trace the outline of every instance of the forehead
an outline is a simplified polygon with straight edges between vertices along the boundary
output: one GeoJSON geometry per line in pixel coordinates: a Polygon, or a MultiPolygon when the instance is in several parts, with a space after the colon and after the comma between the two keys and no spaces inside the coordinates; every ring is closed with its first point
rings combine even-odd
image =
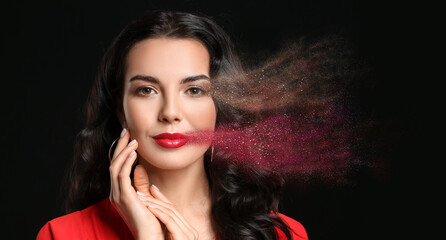
{"type": "Polygon", "coordinates": [[[209,54],[206,48],[200,41],[193,39],[158,38],[157,38],[152,39],[148,39],[138,42],[131,48],[126,57],[125,79],[129,79],[136,74],[147,74],[161,79],[163,78],[182,77],[190,75],[203,74],[209,75],[209,71],[210,59],[209,54]]]}

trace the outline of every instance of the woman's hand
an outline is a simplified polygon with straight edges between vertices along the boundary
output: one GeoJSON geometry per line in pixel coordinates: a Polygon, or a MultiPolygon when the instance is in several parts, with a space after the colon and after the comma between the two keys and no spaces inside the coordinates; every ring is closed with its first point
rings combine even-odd
{"type": "MultiPolygon", "coordinates": [[[[138,191],[139,198],[147,207],[152,213],[155,216],[162,222],[166,229],[166,233],[167,239],[193,239],[195,240],[199,238],[199,234],[184,218],[175,208],[173,204],[165,197],[155,185],[150,186],[150,193],[146,194],[138,191]]],[[[135,180],[137,179],[135,176],[135,180]]]]}
{"type": "MultiPolygon", "coordinates": [[[[132,185],[130,177],[131,170],[137,155],[135,151],[138,146],[137,140],[133,140],[129,143],[130,134],[124,129],[119,140],[110,164],[110,171],[111,185],[110,200],[121,216],[125,221],[136,239],[164,239],[164,234],[160,223],[156,216],[138,199],[138,195],[132,185]]],[[[138,177],[141,177],[141,166],[138,171],[138,177]]],[[[145,173],[146,176],[147,188],[149,185],[147,173],[145,173]]],[[[143,188],[145,186],[140,185],[139,188],[143,188]]]]}
{"type": "Polygon", "coordinates": [[[171,202],[153,185],[150,187],[149,179],[146,170],[140,165],[136,166],[134,173],[133,188],[130,176],[131,170],[136,158],[137,140],[132,140],[129,144],[130,134],[124,129],[115,149],[110,165],[111,188],[110,197],[111,202],[125,221],[136,239],[198,239],[198,233],[176,210],[171,202]]]}

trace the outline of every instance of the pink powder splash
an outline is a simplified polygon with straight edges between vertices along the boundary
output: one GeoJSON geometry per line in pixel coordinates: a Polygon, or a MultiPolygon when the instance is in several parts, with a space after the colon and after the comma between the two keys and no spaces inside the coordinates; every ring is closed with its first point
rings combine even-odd
{"type": "Polygon", "coordinates": [[[262,121],[243,128],[220,127],[214,132],[203,132],[195,133],[195,139],[201,139],[201,141],[208,141],[213,138],[214,151],[220,155],[227,156],[223,159],[229,159],[243,165],[253,164],[268,168],[287,179],[301,179],[317,178],[329,181],[339,182],[350,166],[353,156],[350,148],[349,137],[350,130],[345,127],[345,119],[340,115],[333,119],[329,124],[317,125],[313,123],[306,123],[298,118],[285,115],[279,115],[270,117],[262,121]]]}
{"type": "Polygon", "coordinates": [[[196,140],[209,143],[212,138],[214,147],[214,156],[243,165],[255,165],[268,168],[287,179],[298,180],[321,180],[328,183],[343,183],[351,172],[352,167],[363,164],[359,158],[355,148],[361,144],[360,133],[362,131],[360,122],[355,122],[350,118],[349,85],[360,77],[363,70],[361,62],[356,61],[356,55],[346,40],[337,36],[328,36],[318,39],[304,39],[278,53],[259,67],[251,69],[247,74],[221,76],[213,80],[214,88],[213,97],[221,103],[234,109],[249,112],[253,119],[262,118],[244,127],[220,126],[213,132],[205,132],[197,133],[196,140]]]}

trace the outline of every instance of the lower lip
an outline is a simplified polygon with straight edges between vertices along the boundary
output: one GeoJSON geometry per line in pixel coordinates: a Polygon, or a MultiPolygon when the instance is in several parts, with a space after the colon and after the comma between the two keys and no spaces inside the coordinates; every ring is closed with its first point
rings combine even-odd
{"type": "Polygon", "coordinates": [[[187,143],[189,141],[186,139],[174,139],[160,138],[158,139],[154,139],[155,142],[160,146],[166,148],[177,148],[181,147],[187,143]]]}

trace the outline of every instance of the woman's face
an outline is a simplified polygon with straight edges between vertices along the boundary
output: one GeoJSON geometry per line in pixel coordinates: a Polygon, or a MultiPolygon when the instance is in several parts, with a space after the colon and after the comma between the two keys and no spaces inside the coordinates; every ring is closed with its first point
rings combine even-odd
{"type": "Polygon", "coordinates": [[[191,144],[182,138],[182,134],[186,135],[191,132],[206,130],[214,130],[216,119],[216,108],[210,95],[211,85],[209,74],[210,57],[208,51],[202,43],[193,39],[155,38],[139,42],[131,48],[126,58],[126,63],[124,81],[123,107],[124,117],[132,138],[139,142],[138,153],[141,159],[154,167],[162,169],[178,169],[186,167],[199,161],[203,161],[203,156],[210,144],[191,144]]]}

